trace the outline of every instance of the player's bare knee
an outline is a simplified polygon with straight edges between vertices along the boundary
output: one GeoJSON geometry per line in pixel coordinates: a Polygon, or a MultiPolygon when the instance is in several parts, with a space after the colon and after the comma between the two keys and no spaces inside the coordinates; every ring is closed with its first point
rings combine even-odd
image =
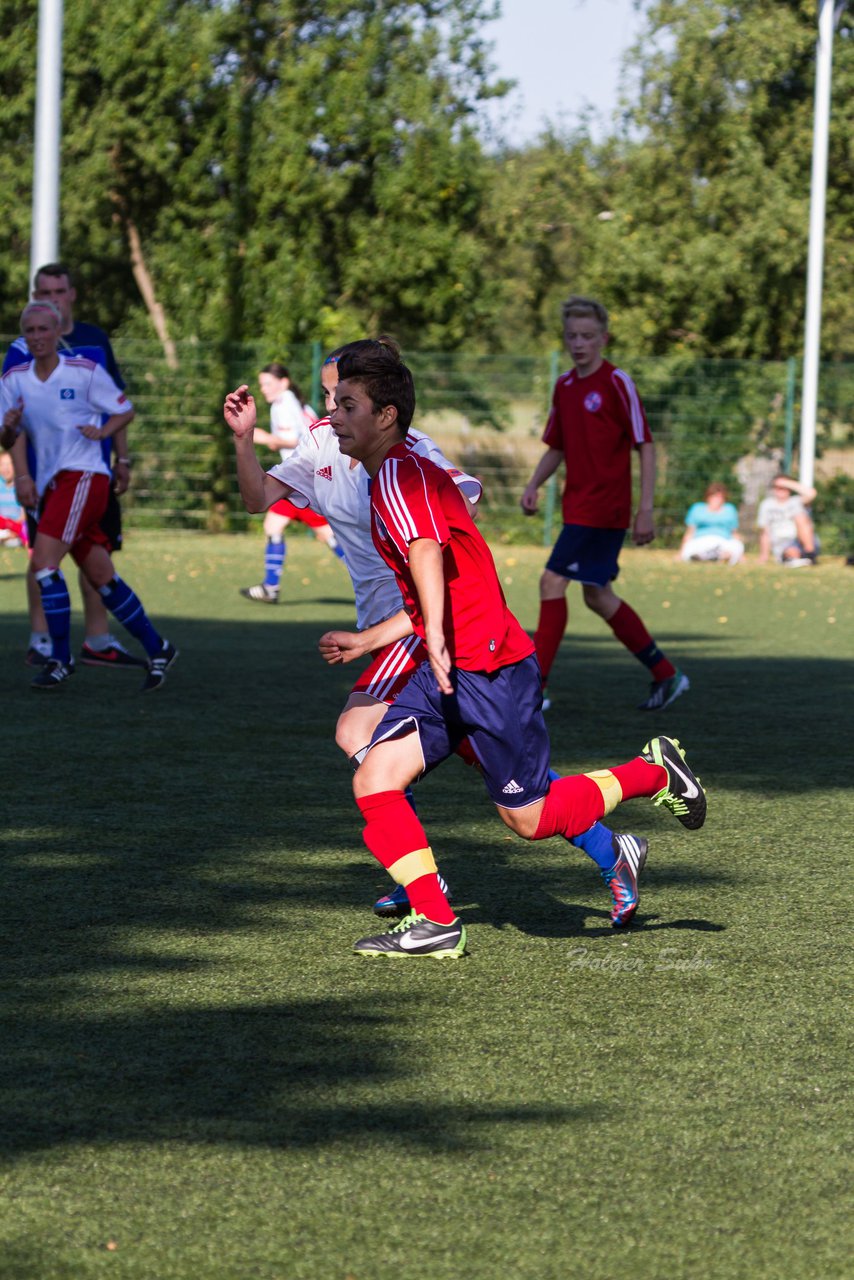
{"type": "Polygon", "coordinates": [[[526,839],[533,839],[539,823],[541,804],[517,809],[509,809],[498,806],[497,812],[504,823],[517,834],[526,839]]]}
{"type": "Polygon", "coordinates": [[[585,605],[596,614],[606,619],[611,616],[619,606],[619,600],[609,586],[602,587],[591,584],[583,584],[583,597],[585,605]]]}
{"type": "Polygon", "coordinates": [[[541,600],[550,600],[559,599],[565,595],[568,585],[568,580],[546,568],[541,575],[539,586],[541,600]]]}

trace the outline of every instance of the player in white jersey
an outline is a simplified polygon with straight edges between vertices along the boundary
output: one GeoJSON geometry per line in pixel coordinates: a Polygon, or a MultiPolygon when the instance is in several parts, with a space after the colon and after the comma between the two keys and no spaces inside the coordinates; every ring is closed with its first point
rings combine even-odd
{"type": "MultiPolygon", "coordinates": [[[[277,362],[263,367],[258,376],[260,391],[270,406],[271,431],[266,431],[256,426],[253,432],[254,443],[278,452],[282,461],[286,461],[297,448],[310,422],[316,420],[316,415],[303,401],[299,390],[290,378],[287,368],[277,362]]],[[[323,542],[340,558],[344,559],[333,531],[325,520],[314,511],[301,509],[282,497],[265,512],[264,527],[266,538],[263,582],[239,590],[248,599],[261,603],[276,604],[279,598],[280,582],[287,554],[284,532],[293,519],[312,529],[318,540],[323,542]]]]}
{"type": "MultiPolygon", "coordinates": [[[[420,641],[414,636],[393,574],[378,555],[372,541],[367,472],[341,454],[327,417],[314,422],[289,457],[265,474],[247,440],[235,437],[240,488],[248,511],[268,510],[284,496],[295,508],[318,511],[330,524],[342,548],[355,593],[359,641],[350,633],[329,632],[321,640],[321,651],[328,662],[348,662],[369,653],[373,659],[355,685],[337,722],[336,743],[356,761],[389,705],[424,657],[420,641]],[[340,656],[333,655],[341,640],[340,656]]],[[[471,503],[477,503],[483,491],[480,481],[457,470],[430,437],[411,430],[410,446],[448,471],[471,503]]],[[[224,411],[227,424],[255,422],[256,408],[245,385],[227,397],[224,411]]],[[[334,407],[338,351],[323,366],[322,378],[328,408],[334,407]]]]}
{"type": "Polygon", "coordinates": [[[41,595],[51,640],[51,658],[32,683],[34,689],[56,689],[75,671],[70,652],[70,597],[59,565],[68,551],[102,598],[105,605],[146,650],[149,668],[142,691],[159,688],[178,651],[155,631],[134,591],[115,574],[108,537],[101,526],[112,476],[100,443],[125,427],[134,415],[133,406],[99,363],[59,352],[61,314],[50,301],[30,302],[21,315],[21,327],[33,359],[10,369],[0,381],[0,408],[3,430],[17,433],[11,452],[15,470],[17,498],[26,509],[41,505],[31,564],[41,595]],[[27,439],[36,451],[37,484],[28,472],[27,439]]]}

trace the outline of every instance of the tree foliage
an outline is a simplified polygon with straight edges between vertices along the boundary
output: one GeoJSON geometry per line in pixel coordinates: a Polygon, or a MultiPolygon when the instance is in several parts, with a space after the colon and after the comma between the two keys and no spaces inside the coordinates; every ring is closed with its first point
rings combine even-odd
{"type": "MultiPolygon", "coordinates": [[[[594,141],[582,120],[574,131],[554,128],[520,151],[488,149],[484,141],[483,104],[506,90],[490,69],[488,0],[128,0],[121,5],[75,0],[65,14],[61,252],[84,276],[85,312],[124,336],[150,336],[150,322],[130,266],[133,242],[174,335],[209,345],[260,341],[273,356],[310,339],[330,344],[359,332],[393,331],[410,349],[531,351],[558,344],[558,302],[569,290],[599,294],[610,307],[619,353],[778,358],[798,353],[802,341],[817,27],[814,0],[638,0],[647,25],[633,52],[622,124],[610,137],[594,141]]],[[[28,287],[37,0],[0,0],[0,112],[5,144],[0,160],[2,328],[12,330],[28,287]]],[[[851,227],[854,215],[854,46],[850,6],[843,13],[835,41],[825,268],[824,343],[827,357],[852,354],[851,227]]]]}

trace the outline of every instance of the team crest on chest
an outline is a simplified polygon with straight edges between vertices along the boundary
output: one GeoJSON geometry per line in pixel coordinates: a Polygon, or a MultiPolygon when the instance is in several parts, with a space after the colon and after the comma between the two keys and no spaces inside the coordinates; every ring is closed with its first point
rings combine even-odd
{"type": "Polygon", "coordinates": [[[71,400],[75,399],[75,390],[72,388],[62,388],[60,391],[60,399],[65,400],[71,400]]]}
{"type": "Polygon", "coordinates": [[[596,412],[602,407],[602,397],[600,393],[596,391],[592,391],[584,398],[584,407],[589,412],[596,412]]]}

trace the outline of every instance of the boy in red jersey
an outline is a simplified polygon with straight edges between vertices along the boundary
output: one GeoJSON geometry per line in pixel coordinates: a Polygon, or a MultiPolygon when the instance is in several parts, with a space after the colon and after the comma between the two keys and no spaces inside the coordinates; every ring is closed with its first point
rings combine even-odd
{"type": "Polygon", "coordinates": [[[548,447],[523,494],[521,507],[528,516],[536,512],[539,488],[565,461],[566,471],[563,499],[563,528],[540,581],[540,614],[534,642],[545,685],[565,630],[568,615],[566,593],[570,579],[581,582],[585,605],[607,622],[620,642],[652,673],[650,693],[639,709],[664,709],[689,687],[689,681],[661,652],[639,616],[613,590],[612,583],[618,573],[618,556],[631,520],[631,449],[640,451],[640,502],[631,528],[634,544],[645,545],[654,539],[653,497],[655,480],[655,448],[640,398],[631,377],[604,359],[603,350],[609,338],[607,310],[595,300],[573,295],[563,305],[564,338],[575,368],[557,380],[543,440],[548,447]]]}
{"type": "Polygon", "coordinates": [[[687,828],[697,828],[705,821],[706,796],[675,741],[656,737],[628,764],[549,782],[549,742],[541,710],[541,678],[531,641],[507,607],[492,557],[452,479],[433,463],[406,450],[405,439],[416,403],[411,372],[378,341],[357,353],[342,355],[331,423],[343,455],[361,462],[371,479],[372,533],[376,549],[394,572],[415,633],[425,642],[428,658],[413,675],[372,735],[371,745],[354,776],[354,794],[366,824],[363,835],[368,848],[397,882],[404,884],[413,910],[390,932],[361,939],[353,947],[357,954],[457,958],[465,952],[466,934],[439,885],[434,858],[422,826],[403,795],[409,784],[445,760],[466,736],[501,819],[528,840],[582,833],[624,799],[647,795],[670,810],[687,828]]]}

